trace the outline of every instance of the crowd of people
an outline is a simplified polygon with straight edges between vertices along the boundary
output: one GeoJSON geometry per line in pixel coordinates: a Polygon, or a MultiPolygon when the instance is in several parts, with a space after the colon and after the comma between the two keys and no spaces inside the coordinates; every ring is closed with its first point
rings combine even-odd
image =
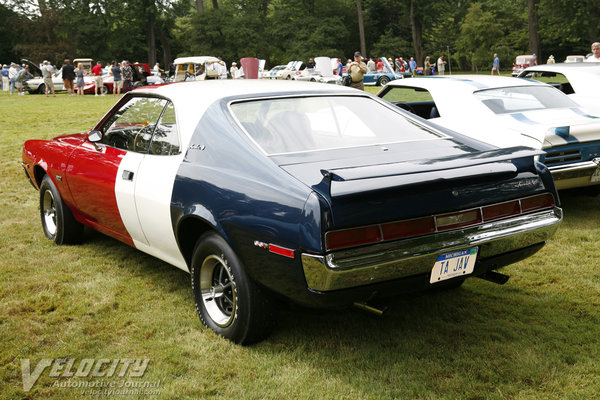
{"type": "MultiPolygon", "coordinates": [[[[62,68],[62,81],[69,96],[84,96],[85,76],[93,77],[96,96],[103,96],[103,76],[107,74],[113,78],[113,97],[132,89],[134,72],[129,62],[125,60],[119,63],[113,61],[104,68],[100,60],[88,72],[81,62],[74,66],[69,59],[65,59],[62,68]]],[[[354,55],[354,59],[348,59],[345,68],[349,81],[349,86],[364,90],[364,74],[382,72],[391,69],[396,73],[403,74],[409,73],[413,76],[422,75],[444,75],[447,63],[442,53],[434,62],[428,55],[424,60],[423,67],[418,66],[414,57],[410,57],[408,61],[401,57],[393,58],[365,58],[358,50],[354,55]],[[388,63],[387,69],[384,60],[388,63]]],[[[1,71],[2,79],[2,89],[12,95],[15,91],[20,95],[24,95],[24,82],[33,77],[29,70],[28,64],[20,65],[13,62],[9,66],[4,64],[1,71]]],[[[240,77],[241,71],[235,62],[231,63],[231,68],[227,69],[226,63],[219,57],[217,62],[206,63],[205,79],[226,79],[230,77],[235,79],[240,77]]],[[[45,96],[55,96],[55,91],[53,79],[57,70],[49,61],[45,60],[40,66],[45,89],[45,96]]],[[[596,42],[591,45],[592,52],[586,57],[585,62],[600,62],[600,42],[596,42]]],[[[166,72],[160,68],[160,64],[156,63],[151,72],[155,75],[159,76],[165,72],[170,75],[174,75],[174,68],[172,64],[166,72]]],[[[494,53],[493,57],[491,74],[500,75],[500,62],[498,54],[494,53]]],[[[333,73],[342,76],[344,71],[343,61],[339,57],[333,73]]],[[[311,57],[306,65],[307,69],[315,69],[315,63],[311,57]]],[[[550,56],[547,63],[554,63],[554,57],[550,56]]],[[[536,65],[535,59],[529,64],[536,65]]]]}
{"type": "MultiPolygon", "coordinates": [[[[126,60],[119,63],[115,60],[104,68],[100,60],[88,71],[80,61],[76,66],[69,59],[65,59],[63,64],[60,68],[63,86],[69,96],[83,96],[86,84],[85,77],[92,77],[94,84],[94,90],[96,97],[105,95],[103,88],[104,84],[103,80],[105,75],[111,76],[113,81],[113,95],[117,96],[133,88],[134,73],[131,64],[126,60]]],[[[34,77],[31,73],[27,64],[20,65],[13,62],[9,66],[4,64],[1,71],[2,79],[2,90],[8,91],[12,96],[16,91],[18,95],[25,95],[25,81],[34,77]]],[[[42,75],[45,97],[56,96],[54,79],[58,70],[50,61],[44,60],[39,67],[42,75]]],[[[152,71],[159,74],[163,72],[158,62],[152,71]]]]}
{"type": "Polygon", "coordinates": [[[10,90],[10,95],[14,94],[16,88],[18,95],[23,95],[23,82],[33,76],[29,71],[29,67],[26,65],[20,65],[13,62],[9,66],[5,64],[2,67],[1,73],[2,75],[2,88],[5,92],[10,90]]]}

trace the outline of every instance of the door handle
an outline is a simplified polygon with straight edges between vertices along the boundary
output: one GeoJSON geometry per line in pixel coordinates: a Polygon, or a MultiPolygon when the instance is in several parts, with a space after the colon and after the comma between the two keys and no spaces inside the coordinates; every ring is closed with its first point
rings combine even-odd
{"type": "Polygon", "coordinates": [[[125,180],[133,181],[134,174],[132,171],[124,170],[122,175],[122,179],[125,180]]]}

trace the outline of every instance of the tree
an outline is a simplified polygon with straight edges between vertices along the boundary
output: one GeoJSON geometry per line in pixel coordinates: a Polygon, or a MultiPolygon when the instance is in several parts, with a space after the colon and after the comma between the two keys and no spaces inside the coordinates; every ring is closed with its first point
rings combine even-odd
{"type": "Polygon", "coordinates": [[[532,54],[536,54],[539,60],[541,56],[541,51],[539,32],[538,11],[538,7],[541,0],[527,0],[528,8],[528,15],[529,37],[529,50],[532,54]]]}
{"type": "Polygon", "coordinates": [[[497,21],[496,16],[490,11],[483,11],[481,3],[473,3],[468,10],[461,27],[461,35],[457,43],[458,50],[466,57],[470,64],[473,71],[477,70],[479,66],[490,64],[490,58],[496,43],[497,39],[502,33],[501,25],[497,21]]]}
{"type": "Polygon", "coordinates": [[[365,35],[363,17],[363,11],[362,7],[361,0],[356,0],[357,14],[358,25],[359,29],[359,33],[361,53],[365,55],[365,57],[367,53],[365,35]]]}

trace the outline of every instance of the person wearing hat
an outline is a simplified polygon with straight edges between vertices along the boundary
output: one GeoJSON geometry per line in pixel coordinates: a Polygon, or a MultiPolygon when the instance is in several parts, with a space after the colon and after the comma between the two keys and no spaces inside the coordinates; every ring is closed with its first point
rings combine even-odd
{"type": "Polygon", "coordinates": [[[15,87],[16,87],[18,91],[18,95],[23,95],[25,94],[23,90],[23,83],[27,78],[29,73],[27,64],[25,64],[18,72],[16,77],[15,80],[15,87]]]}
{"type": "Polygon", "coordinates": [[[16,86],[16,79],[19,72],[19,67],[16,63],[12,62],[11,63],[9,70],[10,94],[12,95],[16,86]]]}
{"type": "Polygon", "coordinates": [[[8,75],[9,70],[7,65],[5,63],[2,67],[1,73],[2,77],[2,87],[3,91],[8,91],[9,89],[10,83],[8,75]]]}
{"type": "Polygon", "coordinates": [[[364,90],[364,74],[367,73],[367,68],[366,64],[362,60],[361,52],[354,52],[354,61],[351,62],[348,67],[348,72],[351,78],[350,86],[357,89],[364,90]]]}
{"type": "Polygon", "coordinates": [[[237,76],[238,72],[237,64],[236,62],[232,62],[230,70],[230,72],[232,79],[236,79],[239,77],[237,76]]]}
{"type": "Polygon", "coordinates": [[[45,94],[47,98],[51,90],[53,97],[57,97],[55,96],[55,92],[54,85],[52,80],[53,72],[54,72],[52,66],[50,62],[45,60],[43,63],[41,70],[44,82],[45,88],[45,94]]]}
{"type": "Polygon", "coordinates": [[[547,61],[547,64],[555,64],[555,59],[553,55],[550,55],[547,61]]]}

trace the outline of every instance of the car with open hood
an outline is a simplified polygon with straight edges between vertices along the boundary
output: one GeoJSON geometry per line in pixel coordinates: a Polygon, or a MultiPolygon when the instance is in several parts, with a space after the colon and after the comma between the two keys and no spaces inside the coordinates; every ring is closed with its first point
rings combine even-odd
{"type": "Polygon", "coordinates": [[[28,140],[22,152],[24,172],[39,193],[41,224],[46,236],[58,244],[81,242],[83,226],[97,230],[190,273],[193,296],[202,324],[236,343],[252,343],[266,337],[275,319],[273,302],[280,298],[311,307],[338,307],[385,296],[460,284],[468,277],[477,276],[498,282],[504,281],[496,269],[532,255],[553,235],[563,216],[550,172],[535,159],[543,152],[527,148],[500,149],[431,124],[368,93],[336,85],[262,80],[230,81],[218,80],[176,83],[137,89],[124,95],[88,132],[64,135],[51,140],[28,140]]]}

